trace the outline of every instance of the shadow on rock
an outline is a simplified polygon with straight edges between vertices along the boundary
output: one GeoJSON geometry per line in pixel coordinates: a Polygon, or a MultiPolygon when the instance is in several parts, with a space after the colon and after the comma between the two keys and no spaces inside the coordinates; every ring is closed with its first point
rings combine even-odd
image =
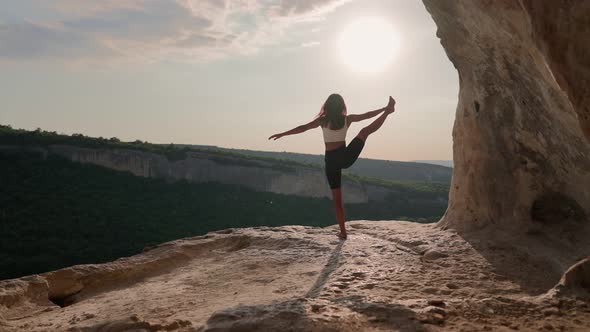
{"type": "Polygon", "coordinates": [[[339,266],[339,260],[342,248],[345,242],[341,241],[335,248],[332,252],[326,264],[319,275],[318,278],[314,284],[306,294],[305,297],[308,298],[317,298],[324,287],[330,276],[339,266]]]}
{"type": "Polygon", "coordinates": [[[492,266],[495,274],[494,278],[498,281],[507,280],[517,283],[521,291],[533,296],[544,294],[557,284],[565,271],[582,258],[590,254],[590,243],[586,240],[590,232],[588,227],[580,227],[576,233],[563,231],[563,224],[559,230],[545,227],[533,227],[522,233],[501,233],[487,228],[476,232],[459,234],[467,242],[492,266]]]}
{"type": "MultiPolygon", "coordinates": [[[[382,330],[387,331],[392,330],[405,332],[428,331],[427,327],[421,323],[422,319],[416,316],[415,312],[403,305],[372,302],[367,301],[362,297],[349,297],[328,301],[330,300],[300,298],[275,304],[248,306],[238,306],[220,311],[212,315],[208,320],[206,325],[197,330],[201,332],[210,332],[281,331],[302,331],[341,332],[371,330],[376,331],[382,330]]],[[[435,325],[437,322],[428,322],[435,325]]]]}
{"type": "Polygon", "coordinates": [[[421,323],[415,312],[402,305],[372,302],[360,296],[343,297],[331,300],[319,298],[320,294],[331,275],[340,265],[340,257],[344,241],[334,248],[324,267],[315,282],[304,297],[271,304],[232,307],[214,313],[208,320],[205,326],[197,330],[201,332],[228,331],[236,332],[249,331],[305,331],[340,332],[364,330],[368,328],[375,330],[427,331],[421,323]]]}

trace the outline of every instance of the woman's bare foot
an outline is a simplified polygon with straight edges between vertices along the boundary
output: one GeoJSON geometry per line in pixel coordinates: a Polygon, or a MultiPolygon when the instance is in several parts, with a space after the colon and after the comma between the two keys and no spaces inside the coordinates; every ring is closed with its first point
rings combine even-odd
{"type": "Polygon", "coordinates": [[[345,233],[339,232],[341,233],[337,233],[339,234],[337,235],[340,239],[345,240],[347,239],[347,234],[345,233]]]}
{"type": "Polygon", "coordinates": [[[394,112],[395,110],[395,105],[396,101],[390,95],[388,105],[387,104],[386,109],[385,113],[387,114],[390,114],[394,112]]]}

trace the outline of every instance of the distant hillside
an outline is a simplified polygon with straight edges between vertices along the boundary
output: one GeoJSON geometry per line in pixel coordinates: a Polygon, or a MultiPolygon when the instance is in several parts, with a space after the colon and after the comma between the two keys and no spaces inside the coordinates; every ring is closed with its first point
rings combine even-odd
{"type": "MultiPolygon", "coordinates": [[[[168,144],[154,144],[138,140],[131,142],[123,142],[116,138],[90,137],[81,134],[65,135],[41,130],[33,131],[14,129],[9,126],[0,125],[0,144],[11,145],[45,146],[56,145],[69,145],[90,148],[105,148],[130,149],[163,155],[170,161],[175,161],[185,159],[188,152],[208,152],[223,156],[237,157],[246,160],[253,158],[260,161],[271,161],[276,164],[312,167],[322,168],[324,163],[324,155],[318,155],[283,152],[257,151],[251,150],[223,148],[214,146],[200,145],[168,144]]],[[[450,183],[452,175],[452,168],[424,163],[392,161],[360,158],[351,168],[344,170],[344,174],[354,175],[371,178],[376,178],[398,182],[419,182],[450,183]]]]}
{"type": "Polygon", "coordinates": [[[453,161],[451,160],[415,160],[412,162],[423,163],[438,165],[452,168],[453,166],[453,161]]]}
{"type": "MultiPolygon", "coordinates": [[[[138,176],[153,178],[161,178],[173,181],[184,180],[196,183],[215,182],[245,186],[254,190],[293,195],[332,198],[322,165],[267,156],[257,156],[240,152],[242,150],[221,149],[172,145],[158,145],[145,142],[122,142],[115,138],[95,138],[77,134],[70,136],[39,130],[34,131],[16,130],[6,126],[0,126],[0,150],[26,149],[42,153],[43,155],[56,154],[69,160],[84,163],[89,163],[120,171],[126,171],[138,176]]],[[[343,194],[344,201],[348,203],[361,203],[382,201],[391,193],[399,193],[415,191],[436,193],[438,202],[447,203],[449,182],[439,181],[413,181],[371,177],[356,173],[347,172],[343,178],[343,185],[346,189],[343,194]]],[[[377,165],[368,162],[369,167],[377,165]]],[[[426,165],[432,168],[440,166],[426,165]]]]}
{"type": "MultiPolygon", "coordinates": [[[[438,163],[423,161],[417,162],[405,162],[361,158],[350,168],[344,171],[346,173],[352,173],[363,176],[399,181],[439,182],[450,183],[452,175],[452,162],[441,161],[438,163]]],[[[285,160],[289,160],[309,164],[324,165],[324,155],[319,155],[284,152],[261,151],[224,148],[215,146],[199,145],[191,145],[195,148],[229,152],[260,157],[275,158],[285,160]]]]}

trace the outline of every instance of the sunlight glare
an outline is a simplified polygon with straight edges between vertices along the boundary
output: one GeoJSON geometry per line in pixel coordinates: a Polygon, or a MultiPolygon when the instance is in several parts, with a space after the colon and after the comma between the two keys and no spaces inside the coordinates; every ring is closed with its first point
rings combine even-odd
{"type": "Polygon", "coordinates": [[[380,18],[374,17],[365,17],[351,23],[344,29],[339,39],[338,46],[342,62],[356,72],[371,73],[377,72],[384,69],[394,59],[399,47],[399,39],[398,35],[390,23],[380,18]]]}

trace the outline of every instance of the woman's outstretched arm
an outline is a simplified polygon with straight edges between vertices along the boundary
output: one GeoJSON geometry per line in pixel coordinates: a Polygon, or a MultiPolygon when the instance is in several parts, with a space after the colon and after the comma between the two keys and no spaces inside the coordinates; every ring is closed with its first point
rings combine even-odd
{"type": "Polygon", "coordinates": [[[301,125],[285,132],[273,135],[268,138],[269,140],[272,139],[276,140],[284,136],[297,134],[302,133],[308,130],[318,127],[320,124],[319,118],[303,125],[301,125]]]}
{"type": "Polygon", "coordinates": [[[390,95],[388,105],[382,108],[372,111],[361,114],[352,114],[347,116],[348,121],[349,123],[356,122],[368,119],[376,116],[385,111],[389,110],[389,109],[394,107],[395,103],[395,101],[390,95]]]}

